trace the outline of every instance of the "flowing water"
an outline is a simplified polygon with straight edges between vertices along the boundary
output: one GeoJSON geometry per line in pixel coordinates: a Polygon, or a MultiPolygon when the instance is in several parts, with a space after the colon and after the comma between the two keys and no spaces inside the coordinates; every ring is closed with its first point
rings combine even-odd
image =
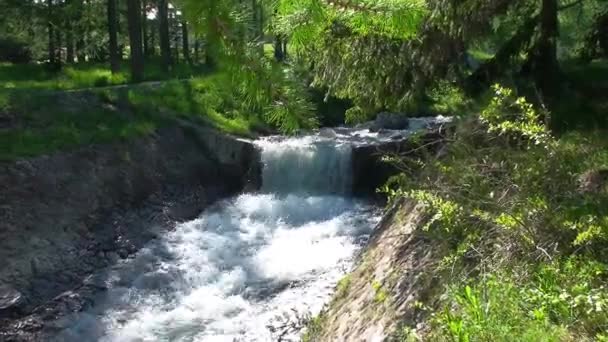
{"type": "MultiPolygon", "coordinates": [[[[256,142],[261,151],[263,166],[261,192],[253,194],[245,194],[221,202],[206,210],[195,220],[180,224],[160,238],[151,242],[134,256],[98,274],[108,288],[96,301],[92,309],[69,318],[68,326],[57,337],[58,341],[270,341],[277,339],[269,327],[281,325],[277,316],[288,315],[317,314],[329,299],[337,281],[350,269],[354,257],[379,219],[378,210],[372,204],[350,197],[352,145],[376,143],[383,137],[355,130],[337,130],[331,140],[318,134],[295,138],[267,138],[256,142]]],[[[290,337],[297,339],[297,332],[290,337]]]]}
{"type": "Polygon", "coordinates": [[[56,340],[66,341],[272,341],[274,337],[268,326],[278,324],[276,315],[318,313],[331,294],[337,282],[351,266],[352,260],[379,218],[374,205],[349,197],[351,148],[345,143],[305,137],[278,141],[267,139],[258,142],[264,164],[262,190],[255,194],[245,194],[218,203],[204,212],[195,220],[177,225],[175,229],[150,243],[133,257],[101,273],[108,290],[102,293],[92,309],[70,318],[70,325],[60,333],[56,340]]]}

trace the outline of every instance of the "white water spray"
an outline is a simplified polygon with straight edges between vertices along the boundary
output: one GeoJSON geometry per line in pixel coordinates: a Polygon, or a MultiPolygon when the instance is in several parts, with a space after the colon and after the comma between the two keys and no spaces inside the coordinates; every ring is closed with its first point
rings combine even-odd
{"type": "MultiPolygon", "coordinates": [[[[292,312],[317,314],[330,297],[337,282],[352,265],[353,258],[380,217],[372,205],[349,197],[351,182],[351,149],[348,143],[309,136],[289,139],[266,139],[256,142],[262,152],[263,170],[262,193],[242,195],[222,202],[205,211],[198,219],[179,225],[160,239],[151,242],[134,256],[97,275],[109,289],[100,295],[92,309],[67,318],[66,326],[57,337],[57,341],[106,341],[110,342],[161,341],[273,341],[277,338],[268,327],[283,313],[292,312]]],[[[297,333],[287,338],[298,340],[297,333]]]]}

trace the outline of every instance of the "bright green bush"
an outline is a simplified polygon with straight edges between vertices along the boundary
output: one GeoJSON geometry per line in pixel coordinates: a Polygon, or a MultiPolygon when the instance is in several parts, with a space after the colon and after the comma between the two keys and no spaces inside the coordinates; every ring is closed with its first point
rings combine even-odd
{"type": "Polygon", "coordinates": [[[589,170],[608,168],[608,136],[602,132],[574,133],[557,138],[544,125],[547,114],[541,114],[530,104],[511,90],[494,86],[494,97],[478,117],[463,118],[456,123],[455,132],[449,136],[441,157],[402,162],[404,173],[387,185],[384,190],[393,197],[408,196],[426,205],[430,220],[418,233],[440,241],[447,249],[443,260],[435,271],[449,270],[449,288],[434,316],[432,334],[438,340],[461,341],[551,341],[599,339],[608,327],[605,304],[608,297],[604,288],[608,236],[608,192],[585,193],[579,189],[579,176],[589,170]]]}

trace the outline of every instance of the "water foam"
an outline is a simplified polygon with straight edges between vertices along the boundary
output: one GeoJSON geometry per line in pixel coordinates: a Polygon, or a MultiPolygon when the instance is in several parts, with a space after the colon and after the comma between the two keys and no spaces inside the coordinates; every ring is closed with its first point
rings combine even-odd
{"type": "Polygon", "coordinates": [[[62,341],[270,341],[274,338],[267,326],[276,315],[294,309],[301,312],[318,312],[329,297],[337,281],[351,265],[353,256],[378,218],[372,207],[360,201],[331,195],[315,196],[260,194],[246,194],[223,202],[204,212],[198,219],[181,224],[161,239],[151,243],[130,259],[116,265],[104,274],[108,290],[100,296],[91,310],[70,317],[71,323],[56,339],[62,341]]]}

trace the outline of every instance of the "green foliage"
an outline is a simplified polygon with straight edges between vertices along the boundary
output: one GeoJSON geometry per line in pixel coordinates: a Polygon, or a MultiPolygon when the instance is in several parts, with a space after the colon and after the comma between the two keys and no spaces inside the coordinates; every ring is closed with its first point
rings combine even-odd
{"type": "Polygon", "coordinates": [[[432,340],[469,341],[560,341],[573,336],[590,339],[600,337],[606,327],[605,302],[605,252],[608,245],[608,193],[602,191],[591,193],[580,191],[579,176],[590,170],[606,169],[608,165],[608,142],[605,132],[571,133],[558,138],[551,135],[542,122],[542,118],[528,101],[519,97],[511,90],[495,85],[493,98],[478,117],[465,117],[458,122],[442,157],[403,163],[412,167],[385,189],[392,196],[406,196],[426,205],[430,221],[417,232],[440,241],[447,247],[446,256],[438,265],[437,272],[450,271],[450,290],[443,299],[442,309],[435,316],[432,340]]]}
{"type": "Polygon", "coordinates": [[[230,77],[225,74],[215,74],[202,78],[196,78],[186,81],[173,81],[164,83],[158,86],[142,87],[135,88],[129,91],[129,98],[128,102],[140,112],[158,112],[165,113],[171,117],[179,117],[198,121],[229,133],[246,136],[250,136],[255,128],[263,125],[258,113],[254,112],[239,95],[230,82],[230,77]]]}
{"type": "Polygon", "coordinates": [[[375,293],[374,300],[378,303],[385,303],[388,297],[388,294],[384,288],[383,288],[382,284],[377,281],[374,280],[371,285],[375,293]]]}
{"type": "Polygon", "coordinates": [[[468,112],[471,105],[471,102],[464,93],[458,86],[443,81],[439,83],[429,91],[429,96],[433,102],[430,108],[432,112],[447,115],[461,116],[468,112]]]}
{"type": "Polygon", "coordinates": [[[493,88],[495,95],[486,109],[482,111],[480,116],[481,122],[487,124],[489,133],[497,133],[501,135],[515,134],[532,141],[537,145],[543,145],[549,148],[548,144],[552,143],[552,139],[548,132],[548,128],[543,124],[540,116],[534,108],[532,104],[528,103],[524,97],[515,97],[511,89],[501,87],[500,85],[494,85],[493,88]]]}
{"type": "Polygon", "coordinates": [[[426,6],[423,1],[415,0],[392,0],[347,2],[337,1],[331,5],[324,1],[318,0],[283,0],[278,3],[279,20],[278,31],[291,36],[295,49],[299,51],[305,51],[319,39],[323,39],[324,32],[336,22],[339,22],[358,36],[377,35],[400,39],[412,37],[417,31],[418,27],[426,13],[426,6]]]}
{"type": "MultiPolygon", "coordinates": [[[[367,114],[383,108],[396,109],[410,87],[407,76],[408,70],[401,70],[407,61],[404,44],[414,37],[427,14],[427,9],[424,1],[412,0],[365,1],[348,2],[344,1],[328,2],[320,0],[284,0],[278,2],[277,30],[282,34],[288,35],[290,43],[296,53],[295,62],[302,65],[312,65],[311,73],[314,85],[339,98],[350,99],[367,114]]],[[[353,109],[347,116],[347,121],[356,122],[361,120],[360,111],[353,109]]]]}
{"type": "Polygon", "coordinates": [[[250,137],[256,129],[265,127],[261,113],[252,111],[238,95],[230,82],[230,77],[224,74],[216,74],[206,78],[197,78],[186,81],[171,81],[160,84],[142,85],[130,88],[107,89],[63,94],[50,92],[36,95],[37,102],[30,101],[32,91],[0,91],[0,113],[16,113],[19,123],[0,132],[0,159],[9,160],[74,148],[95,143],[105,143],[150,134],[157,128],[166,125],[176,118],[194,121],[201,124],[211,126],[225,132],[250,137]]]}
{"type": "Polygon", "coordinates": [[[462,342],[477,341],[563,341],[566,336],[566,330],[562,326],[553,324],[539,311],[535,310],[529,311],[522,301],[522,292],[517,285],[508,279],[498,278],[492,276],[485,279],[478,284],[450,289],[448,293],[449,298],[446,306],[440,313],[435,316],[433,323],[439,330],[433,330],[431,339],[438,341],[458,341],[462,342]]]}
{"type": "Polygon", "coordinates": [[[347,296],[350,289],[352,278],[351,280],[351,275],[346,275],[339,281],[336,288],[336,292],[334,296],[334,298],[339,299],[341,299],[347,296]]]}
{"type": "Polygon", "coordinates": [[[305,331],[301,338],[301,342],[315,342],[319,336],[323,331],[323,325],[324,327],[326,317],[322,314],[313,318],[308,322],[306,326],[305,331]]]}
{"type": "Polygon", "coordinates": [[[554,261],[548,264],[536,266],[533,272],[518,273],[503,271],[485,276],[469,285],[456,285],[448,291],[443,310],[433,317],[434,338],[438,340],[465,341],[562,341],[585,336],[596,338],[604,334],[608,321],[606,307],[608,303],[608,295],[605,289],[606,265],[584,258],[570,258],[563,261],[554,261]]]}

